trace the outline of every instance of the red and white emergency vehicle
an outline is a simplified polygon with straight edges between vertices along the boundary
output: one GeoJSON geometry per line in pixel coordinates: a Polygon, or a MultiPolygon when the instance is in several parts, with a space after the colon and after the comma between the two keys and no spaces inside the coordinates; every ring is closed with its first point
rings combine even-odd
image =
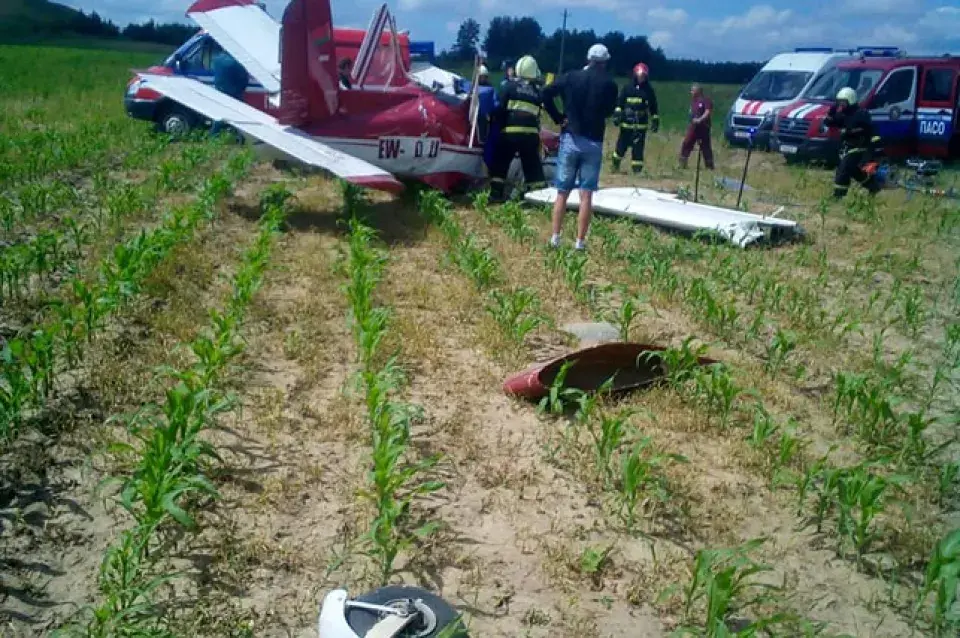
{"type": "Polygon", "coordinates": [[[866,47],[843,50],[828,48],[803,47],[790,52],[778,54],[771,58],[741,91],[725,119],[724,136],[731,145],[745,146],[752,137],[755,148],[769,150],[775,116],[781,109],[803,96],[819,77],[842,61],[850,60],[866,47]]]}
{"type": "Polygon", "coordinates": [[[845,86],[856,90],[860,105],[870,112],[875,135],[881,137],[880,144],[886,157],[897,158],[916,156],[941,159],[960,158],[960,57],[906,57],[902,55],[868,57],[842,63],[819,79],[804,97],[780,111],[774,127],[774,147],[790,161],[815,160],[832,164],[838,160],[840,130],[827,128],[824,121],[838,91],[845,86]]]}

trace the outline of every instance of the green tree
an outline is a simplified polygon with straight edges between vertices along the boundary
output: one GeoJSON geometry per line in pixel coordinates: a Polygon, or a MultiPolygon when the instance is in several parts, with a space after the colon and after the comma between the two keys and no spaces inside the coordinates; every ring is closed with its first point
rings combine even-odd
{"type": "Polygon", "coordinates": [[[461,60],[472,60],[477,53],[477,45],[480,39],[480,34],[481,28],[479,23],[472,18],[468,18],[461,23],[458,30],[456,41],[454,47],[454,53],[457,58],[461,60]]]}

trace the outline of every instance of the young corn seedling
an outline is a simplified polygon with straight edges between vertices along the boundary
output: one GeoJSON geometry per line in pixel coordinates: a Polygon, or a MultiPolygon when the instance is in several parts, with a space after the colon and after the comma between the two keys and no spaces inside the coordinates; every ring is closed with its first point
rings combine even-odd
{"type": "Polygon", "coordinates": [[[629,419],[634,411],[630,409],[625,409],[613,414],[602,414],[599,424],[594,421],[589,429],[593,442],[595,466],[597,477],[606,487],[611,485],[615,469],[613,463],[614,454],[631,434],[629,419]]]}
{"type": "Polygon", "coordinates": [[[571,367],[575,365],[577,361],[567,361],[562,364],[560,369],[551,384],[547,394],[540,400],[537,410],[539,414],[548,413],[555,416],[563,414],[570,406],[579,404],[579,399],[583,391],[565,386],[565,379],[571,367]]]}
{"type": "Polygon", "coordinates": [[[687,457],[675,454],[664,454],[655,448],[650,437],[643,437],[634,443],[631,449],[621,455],[621,471],[618,489],[618,497],[620,501],[620,516],[629,533],[633,533],[637,523],[638,506],[642,503],[648,505],[646,514],[651,514],[660,505],[668,502],[671,496],[666,479],[662,472],[663,468],[671,462],[688,463],[687,457]]]}
{"type": "Polygon", "coordinates": [[[648,301],[647,298],[641,295],[629,295],[626,290],[622,290],[621,300],[619,305],[607,310],[605,314],[605,319],[617,327],[620,341],[623,342],[628,342],[630,338],[632,327],[639,317],[644,313],[643,306],[648,301]]]}
{"type": "Polygon", "coordinates": [[[515,201],[509,201],[502,205],[499,212],[500,224],[510,238],[522,244],[535,237],[536,233],[529,223],[521,205],[515,201]]]}
{"type": "Polygon", "coordinates": [[[765,539],[754,539],[736,548],[702,549],[697,552],[690,581],[683,590],[685,623],[676,633],[680,635],[689,635],[716,638],[758,636],[766,629],[790,620],[789,614],[778,613],[764,617],[746,618],[747,614],[756,616],[762,613],[764,608],[779,601],[780,587],[756,580],[758,575],[772,571],[772,566],[754,561],[749,554],[761,546],[765,539]],[[694,622],[695,610],[699,610],[700,620],[694,622]]]}
{"type": "Polygon", "coordinates": [[[767,347],[767,354],[764,366],[767,372],[772,376],[776,374],[784,364],[789,355],[797,348],[797,338],[795,333],[778,328],[767,347]]]}
{"type": "Polygon", "coordinates": [[[743,389],[737,385],[727,367],[721,363],[716,363],[697,369],[694,376],[696,391],[708,408],[708,412],[711,417],[716,416],[722,429],[727,429],[733,411],[735,403],[743,389]]]}
{"type": "Polygon", "coordinates": [[[682,391],[687,384],[694,379],[699,363],[699,359],[706,354],[707,344],[700,344],[695,347],[690,347],[694,337],[686,337],[679,348],[667,348],[662,351],[652,351],[640,355],[650,360],[657,361],[662,368],[668,383],[676,391],[682,391]]]}
{"type": "Polygon", "coordinates": [[[958,583],[960,583],[960,529],[953,529],[937,545],[932,552],[926,568],[923,585],[919,593],[914,607],[913,618],[914,626],[918,625],[921,613],[926,611],[928,616],[928,626],[933,636],[937,637],[956,636],[960,628],[960,600],[958,600],[958,583]],[[932,602],[928,602],[932,595],[932,602]]]}
{"type": "Polygon", "coordinates": [[[519,287],[507,291],[491,290],[489,294],[486,309],[499,326],[502,332],[517,346],[521,345],[526,336],[541,326],[547,324],[547,319],[541,312],[539,302],[535,291],[529,288],[519,287]]]}

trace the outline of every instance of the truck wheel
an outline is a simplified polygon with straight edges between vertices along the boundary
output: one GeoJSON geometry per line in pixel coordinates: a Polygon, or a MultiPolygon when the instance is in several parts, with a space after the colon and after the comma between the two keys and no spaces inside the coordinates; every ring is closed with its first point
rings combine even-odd
{"type": "MultiPolygon", "coordinates": [[[[433,638],[451,630],[450,625],[457,623],[459,615],[455,609],[441,598],[422,588],[407,586],[387,586],[357,597],[357,601],[386,606],[393,606],[406,599],[420,600],[417,606],[420,611],[420,618],[400,634],[404,638],[433,638]]],[[[378,613],[358,608],[349,608],[346,612],[346,620],[351,629],[359,636],[364,636],[380,619],[378,613]]],[[[451,638],[469,638],[461,625],[451,638]]]]}
{"type": "Polygon", "coordinates": [[[157,121],[157,128],[159,132],[168,134],[175,138],[180,138],[185,136],[192,130],[194,118],[191,113],[176,105],[164,111],[157,121]]]}

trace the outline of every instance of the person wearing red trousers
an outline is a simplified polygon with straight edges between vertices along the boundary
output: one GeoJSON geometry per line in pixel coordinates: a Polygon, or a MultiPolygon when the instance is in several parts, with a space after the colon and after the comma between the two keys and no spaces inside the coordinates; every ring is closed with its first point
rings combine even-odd
{"type": "Polygon", "coordinates": [[[699,143],[706,169],[714,170],[714,165],[711,142],[711,118],[713,110],[712,100],[704,94],[701,85],[694,84],[691,89],[690,123],[681,146],[679,161],[681,168],[686,168],[689,157],[695,144],[699,143]]]}

